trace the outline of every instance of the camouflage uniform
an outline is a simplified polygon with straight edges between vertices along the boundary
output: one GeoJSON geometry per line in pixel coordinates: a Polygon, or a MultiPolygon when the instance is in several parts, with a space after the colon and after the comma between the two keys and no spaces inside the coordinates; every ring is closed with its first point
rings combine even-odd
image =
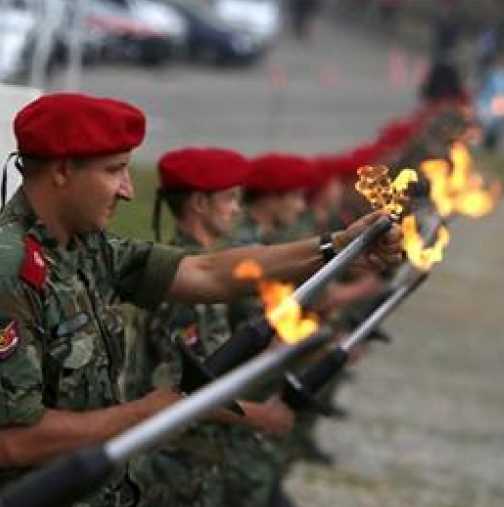
{"type": "MultiPolygon", "coordinates": [[[[203,507],[210,506],[254,506],[267,505],[272,487],[269,461],[264,456],[269,450],[269,443],[247,427],[225,425],[205,422],[192,426],[171,446],[166,446],[157,452],[134,461],[132,472],[136,482],[140,484],[143,495],[142,507],[179,506],[203,507]],[[249,459],[258,454],[260,459],[249,459]]],[[[231,336],[227,315],[227,306],[222,304],[188,306],[163,304],[157,311],[142,317],[135,326],[149,338],[143,351],[143,357],[138,357],[131,363],[136,366],[136,377],[143,375],[148,388],[161,385],[171,387],[179,385],[181,377],[181,358],[173,340],[180,337],[202,361],[231,336]]],[[[173,244],[195,253],[202,248],[193,239],[177,229],[173,244]]]]}
{"type": "MultiPolygon", "coordinates": [[[[60,247],[36,217],[22,191],[18,191],[0,217],[0,329],[0,342],[5,344],[8,330],[17,327],[17,346],[7,353],[0,354],[0,427],[27,426],[37,423],[48,408],[79,412],[113,406],[124,400],[117,381],[124,359],[123,325],[116,302],[127,301],[146,308],[154,308],[160,303],[182,257],[182,251],[145,242],[118,239],[101,232],[75,237],[67,248],[60,247]],[[37,281],[32,272],[44,274],[37,281]]],[[[114,507],[134,504],[136,489],[124,470],[104,488],[78,506],[114,507]]],[[[0,487],[26,473],[26,469],[5,469],[0,472],[0,487]]]]}

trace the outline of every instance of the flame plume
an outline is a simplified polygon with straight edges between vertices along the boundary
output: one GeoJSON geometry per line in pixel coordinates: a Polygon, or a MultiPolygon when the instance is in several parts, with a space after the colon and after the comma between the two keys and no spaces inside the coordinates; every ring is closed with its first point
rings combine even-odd
{"type": "Polygon", "coordinates": [[[421,165],[421,170],[429,181],[431,186],[431,198],[441,216],[446,217],[452,214],[457,213],[476,218],[489,214],[494,208],[501,195],[501,185],[497,182],[485,190],[481,176],[474,171],[474,164],[470,152],[462,142],[455,142],[452,146],[450,152],[451,167],[449,162],[439,159],[424,161],[421,165]]]}
{"type": "Polygon", "coordinates": [[[383,165],[373,166],[361,166],[357,172],[359,179],[355,186],[356,190],[366,198],[374,209],[383,209],[393,215],[399,216],[403,211],[407,200],[407,190],[410,183],[418,181],[417,173],[411,169],[403,169],[393,182],[389,175],[389,168],[383,165]]]}
{"type": "Polygon", "coordinates": [[[439,263],[442,259],[444,250],[448,244],[450,238],[448,230],[443,225],[438,229],[436,241],[433,246],[425,247],[424,240],[418,232],[416,218],[413,214],[404,218],[401,225],[403,234],[403,247],[407,254],[409,261],[416,267],[421,270],[426,271],[430,270],[434,263],[439,263]]]}
{"type": "Polygon", "coordinates": [[[260,265],[256,262],[252,260],[245,260],[238,265],[234,271],[234,277],[243,280],[257,280],[259,293],[264,306],[266,317],[271,326],[275,329],[279,337],[285,342],[290,344],[294,344],[311,335],[318,329],[318,320],[315,314],[308,314],[304,315],[301,307],[297,301],[291,296],[294,291],[294,285],[263,279],[263,271],[260,265]]]}

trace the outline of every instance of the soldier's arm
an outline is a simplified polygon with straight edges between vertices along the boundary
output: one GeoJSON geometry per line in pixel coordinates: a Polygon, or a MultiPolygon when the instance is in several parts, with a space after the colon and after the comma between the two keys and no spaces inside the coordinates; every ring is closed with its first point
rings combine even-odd
{"type": "MultiPolygon", "coordinates": [[[[0,468],[28,467],[40,464],[50,459],[81,447],[100,443],[124,431],[179,400],[181,396],[171,391],[157,389],[142,399],[109,408],[82,412],[46,409],[41,419],[31,426],[20,426],[0,429],[0,468]]],[[[269,402],[261,404],[250,402],[241,402],[247,416],[239,416],[226,410],[217,410],[208,416],[209,420],[229,424],[245,425],[266,433],[281,434],[287,433],[292,427],[294,416],[287,407],[279,402],[269,402]]]]}
{"type": "MultiPolygon", "coordinates": [[[[244,283],[233,276],[233,270],[242,260],[249,259],[255,261],[263,268],[263,277],[298,282],[309,276],[322,266],[322,258],[319,251],[319,238],[309,239],[281,245],[243,247],[205,255],[184,257],[180,263],[174,279],[169,288],[169,293],[172,297],[189,302],[204,302],[229,301],[238,294],[253,290],[253,282],[244,283]]],[[[370,252],[354,263],[355,267],[379,270],[398,263],[402,260],[401,249],[401,233],[395,226],[370,252]]],[[[351,225],[347,230],[334,234],[335,249],[339,250],[382,215],[377,212],[367,216],[351,225]]]]}
{"type": "Polygon", "coordinates": [[[109,408],[82,412],[76,412],[46,409],[41,419],[29,426],[19,426],[0,429],[0,468],[25,467],[39,464],[51,458],[87,445],[96,444],[122,432],[178,400],[180,396],[173,392],[157,390],[142,399],[109,408]]]}

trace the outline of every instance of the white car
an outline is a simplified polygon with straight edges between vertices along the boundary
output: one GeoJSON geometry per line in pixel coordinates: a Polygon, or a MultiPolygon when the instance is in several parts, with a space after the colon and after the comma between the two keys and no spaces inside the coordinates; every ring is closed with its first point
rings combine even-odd
{"type": "Polygon", "coordinates": [[[233,27],[240,29],[252,35],[258,43],[264,46],[270,46],[275,42],[280,32],[282,23],[281,10],[279,0],[213,0],[213,6],[218,17],[233,27]]]}
{"type": "Polygon", "coordinates": [[[36,19],[32,12],[25,6],[23,4],[10,6],[3,10],[0,19],[0,81],[8,79],[18,74],[26,69],[25,52],[28,44],[32,41],[36,27],[36,19]]]}
{"type": "Polygon", "coordinates": [[[161,34],[167,35],[176,46],[181,46],[185,43],[188,29],[186,21],[176,10],[169,6],[152,0],[129,0],[130,10],[131,14],[137,19],[150,26],[153,30],[157,30],[161,34]]]}
{"type": "Polygon", "coordinates": [[[172,52],[177,51],[185,45],[187,34],[187,25],[185,20],[176,10],[169,6],[153,0],[91,0],[88,4],[86,12],[86,26],[89,33],[93,33],[94,38],[101,41],[105,54],[138,58],[147,63],[161,63],[170,57],[172,52]]]}

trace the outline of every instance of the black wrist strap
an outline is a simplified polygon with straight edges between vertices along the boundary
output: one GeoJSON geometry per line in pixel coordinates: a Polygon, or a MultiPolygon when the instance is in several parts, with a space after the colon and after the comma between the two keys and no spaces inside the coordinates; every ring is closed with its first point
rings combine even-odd
{"type": "Polygon", "coordinates": [[[327,263],[336,256],[336,252],[333,243],[331,234],[328,231],[320,236],[319,249],[325,263],[327,263]]]}

